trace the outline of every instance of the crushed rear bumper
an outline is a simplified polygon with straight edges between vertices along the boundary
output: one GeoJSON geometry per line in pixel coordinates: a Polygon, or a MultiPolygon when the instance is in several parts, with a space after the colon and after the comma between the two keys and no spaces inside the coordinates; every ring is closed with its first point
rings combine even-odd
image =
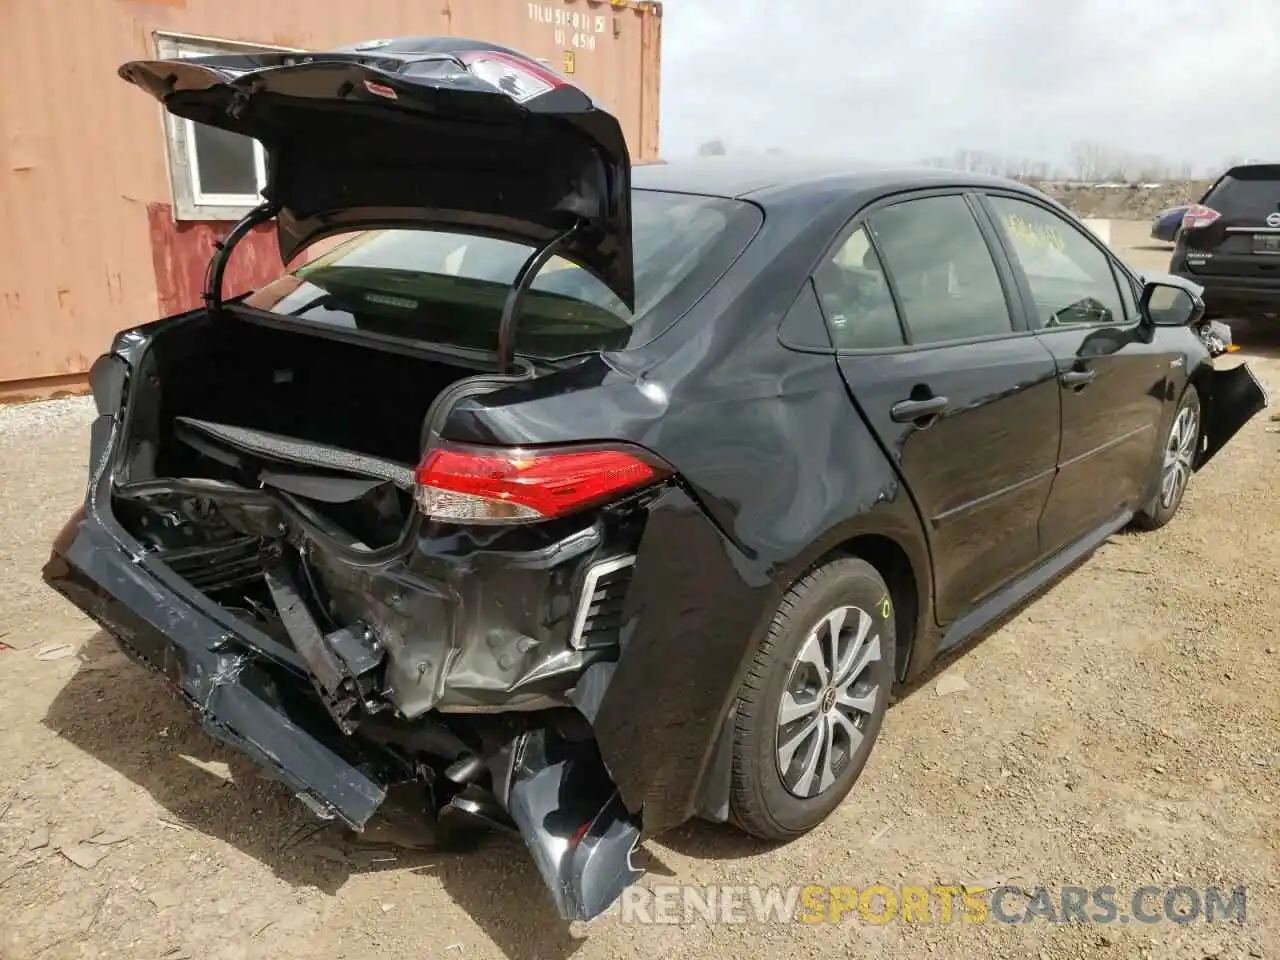
{"type": "Polygon", "coordinates": [[[112,537],[105,526],[82,508],[66,524],[43,571],[43,579],[112,634],[131,658],[166,675],[194,709],[204,729],[214,737],[238,747],[297,794],[323,817],[336,817],[360,831],[385,798],[392,772],[353,758],[338,738],[304,728],[305,718],[290,711],[281,695],[278,671],[274,673],[245,630],[214,619],[159,582],[112,537]]]}
{"type": "MultiPolygon", "coordinates": [[[[416,772],[400,753],[345,734],[312,692],[299,654],[222,609],[145,554],[109,511],[110,465],[116,421],[104,415],[93,424],[91,446],[92,475],[85,504],[74,513],[56,539],[42,575],[47,583],[109,632],[132,659],[165,675],[192,707],[207,733],[240,749],[323,818],[338,819],[358,832],[368,824],[394,783],[413,780],[416,772]]],[[[628,809],[593,740],[567,741],[535,727],[518,733],[487,764],[493,780],[492,794],[524,839],[563,919],[590,919],[606,909],[640,874],[630,860],[641,833],[641,815],[628,809]]],[[[472,814],[466,792],[450,801],[455,810],[485,819],[483,808],[472,814]]]]}
{"type": "MultiPolygon", "coordinates": [[[[207,733],[238,748],[289,788],[321,817],[336,818],[361,831],[382,803],[391,783],[409,779],[412,771],[398,768],[393,759],[357,755],[351,742],[321,713],[300,714],[282,695],[291,685],[277,682],[288,671],[273,668],[244,633],[193,608],[186,599],[160,584],[125,552],[100,522],[82,508],[67,522],[42,573],[50,585],[110,632],[132,659],[164,674],[189,702],[207,733]]],[[[640,836],[640,819],[628,812],[593,746],[550,744],[540,730],[519,735],[492,764],[498,797],[521,833],[563,919],[589,919],[604,911],[640,874],[630,859],[640,836]]]]}

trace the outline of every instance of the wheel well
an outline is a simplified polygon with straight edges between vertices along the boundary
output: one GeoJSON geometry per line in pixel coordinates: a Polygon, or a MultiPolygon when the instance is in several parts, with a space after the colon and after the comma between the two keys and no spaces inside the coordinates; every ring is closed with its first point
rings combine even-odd
{"type": "Polygon", "coordinates": [[[912,648],[916,640],[920,600],[918,587],[910,560],[901,546],[890,538],[878,535],[861,535],[841,544],[831,552],[830,557],[843,556],[855,556],[871,564],[880,573],[889,588],[895,611],[895,633],[896,637],[895,674],[900,679],[905,675],[912,648]]]}

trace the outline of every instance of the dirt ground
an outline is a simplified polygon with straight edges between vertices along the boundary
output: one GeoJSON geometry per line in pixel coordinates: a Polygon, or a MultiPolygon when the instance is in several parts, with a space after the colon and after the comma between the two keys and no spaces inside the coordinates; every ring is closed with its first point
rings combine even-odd
{"type": "MultiPolygon", "coordinates": [[[[1246,922],[1127,925],[866,922],[855,914],[836,926],[773,922],[644,927],[607,914],[582,931],[560,923],[520,842],[496,836],[467,854],[408,848],[404,825],[384,821],[364,843],[316,822],[298,802],[203,734],[161,680],[126,661],[105,637],[38,581],[49,542],[84,490],[89,404],[72,400],[0,410],[0,552],[0,827],[0,958],[429,958],[547,960],[663,955],[669,958],[805,956],[1226,958],[1280,956],[1280,499],[1275,492],[1279,426],[1264,412],[1193,483],[1180,518],[1154,535],[1120,534],[1048,594],[895,705],[859,787],[828,823],[801,840],[770,850],[709,824],[694,824],[644,845],[648,884],[932,884],[1115,885],[1121,902],[1140,885],[1247,886],[1246,922]]],[[[1280,397],[1280,334],[1240,329],[1247,359],[1280,397]]]]}

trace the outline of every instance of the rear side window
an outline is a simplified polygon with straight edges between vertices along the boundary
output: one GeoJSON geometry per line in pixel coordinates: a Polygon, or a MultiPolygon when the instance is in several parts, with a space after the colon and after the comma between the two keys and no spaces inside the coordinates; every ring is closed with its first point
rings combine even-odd
{"type": "Polygon", "coordinates": [[[1046,328],[1074,325],[1125,323],[1126,316],[1110,259],[1076,227],[1057,214],[1030,202],[998,196],[988,199],[1017,261],[1025,274],[1041,325],[1046,328]]]}
{"type": "MultiPolygon", "coordinates": [[[[425,230],[393,229],[361,232],[325,254],[251,294],[245,305],[310,322],[413,340],[486,350],[496,348],[500,315],[509,289],[532,249],[520,244],[481,236],[425,230]]],[[[605,284],[584,269],[562,258],[551,258],[535,278],[517,325],[515,347],[517,354],[545,359],[644,344],[704,294],[748,244],[762,221],[754,205],[728,199],[637,190],[632,194],[633,246],[637,293],[635,310],[631,312],[605,284]]]]}
{"type": "Polygon", "coordinates": [[[814,282],[824,314],[830,326],[833,343],[837,349],[881,349],[904,345],[905,341],[899,319],[883,268],[864,228],[859,227],[815,273],[814,282]]]}
{"type": "Polygon", "coordinates": [[[1280,165],[1267,164],[1234,168],[1221,178],[1204,197],[1202,203],[1218,211],[1229,221],[1246,221],[1262,223],[1269,214],[1280,212],[1280,165]]]}
{"type": "Polygon", "coordinates": [[[912,343],[917,345],[1011,333],[1012,322],[1000,278],[989,248],[966,200],[959,196],[941,196],[904,201],[874,212],[867,220],[897,298],[912,343]]]}

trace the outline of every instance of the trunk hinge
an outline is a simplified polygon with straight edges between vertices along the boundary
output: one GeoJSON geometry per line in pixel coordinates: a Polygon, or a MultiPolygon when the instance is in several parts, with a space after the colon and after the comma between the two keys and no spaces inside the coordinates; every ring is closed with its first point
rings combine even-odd
{"type": "Polygon", "coordinates": [[[516,277],[505,301],[500,321],[498,339],[498,374],[505,374],[509,372],[514,355],[514,338],[516,323],[527,293],[541,269],[580,229],[583,223],[580,219],[568,229],[554,237],[542,247],[535,250],[522,266],[516,277]]]}
{"type": "Polygon", "coordinates": [[[222,283],[227,263],[234,248],[244,236],[257,226],[268,221],[275,216],[279,208],[272,202],[265,202],[253,209],[234,226],[224,239],[215,242],[215,251],[209,262],[206,274],[202,299],[211,310],[218,311],[222,306],[222,283]]]}

